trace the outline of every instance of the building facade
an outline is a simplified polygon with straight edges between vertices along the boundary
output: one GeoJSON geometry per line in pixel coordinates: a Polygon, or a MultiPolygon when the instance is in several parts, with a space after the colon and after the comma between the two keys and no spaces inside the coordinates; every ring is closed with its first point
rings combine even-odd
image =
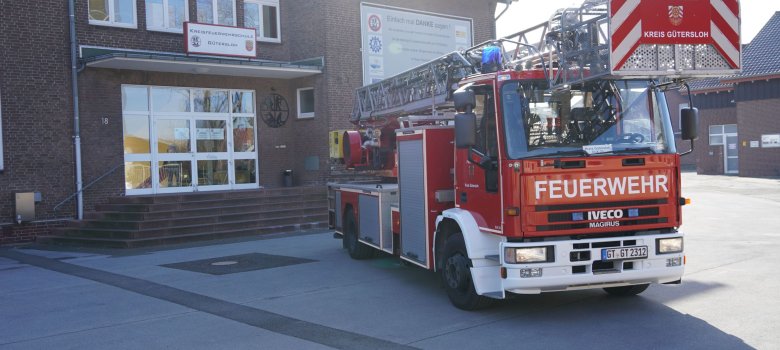
{"type": "MultiPolygon", "coordinates": [[[[0,43],[5,50],[0,57],[0,224],[0,243],[26,241],[76,216],[80,207],[87,211],[115,196],[148,195],[277,187],[292,179],[293,185],[317,185],[326,182],[333,167],[329,159],[328,131],[348,128],[354,89],[363,83],[362,7],[366,5],[357,0],[75,0],[76,91],[72,87],[68,1],[1,2],[0,43]],[[226,57],[223,52],[201,52],[193,46],[210,44],[208,35],[196,40],[191,34],[193,28],[223,34],[232,30],[254,34],[254,40],[241,41],[253,54],[249,57],[226,57]],[[18,193],[34,193],[34,215],[19,222],[18,193]],[[75,125],[79,127],[83,206],[77,205],[75,125]]],[[[471,43],[477,43],[495,37],[495,1],[446,1],[376,0],[371,4],[421,16],[446,16],[470,21],[471,43]]]]}
{"type": "MultiPolygon", "coordinates": [[[[776,40],[780,35],[780,12],[777,12],[766,24],[750,44],[743,46],[743,70],[741,74],[727,77],[707,79],[691,84],[691,92],[694,104],[700,111],[699,138],[696,142],[694,156],[698,173],[705,174],[720,174],[753,177],[780,177],[780,119],[777,112],[780,107],[780,49],[776,44],[776,40]]],[[[682,107],[685,102],[681,102],[677,107],[682,107]]]]}

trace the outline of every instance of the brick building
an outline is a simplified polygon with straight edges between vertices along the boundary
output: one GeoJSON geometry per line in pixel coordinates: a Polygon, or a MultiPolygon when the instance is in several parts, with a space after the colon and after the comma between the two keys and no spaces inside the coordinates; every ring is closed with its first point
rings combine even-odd
{"type": "MultiPolygon", "coordinates": [[[[79,117],[83,192],[83,210],[88,212],[111,197],[278,187],[284,185],[283,170],[292,170],[295,185],[323,184],[330,174],[328,131],[348,128],[354,89],[363,83],[361,8],[366,5],[357,0],[74,0],[77,59],[76,99],[72,87],[68,1],[45,1],[0,2],[0,44],[3,48],[0,64],[0,243],[27,241],[77,215],[79,204],[74,198],[76,170],[74,114],[79,117]],[[192,37],[187,37],[185,22],[247,28],[257,37],[245,46],[257,52],[250,58],[226,57],[218,53],[194,53],[192,37]],[[16,193],[35,193],[34,217],[17,225],[16,193]],[[78,104],[78,114],[74,113],[74,99],[78,104]]],[[[470,23],[470,44],[495,37],[495,1],[448,1],[376,0],[373,5],[428,18],[453,18],[470,23]]]]}
{"type": "MultiPolygon", "coordinates": [[[[743,72],[735,76],[707,79],[691,84],[694,105],[700,110],[699,138],[696,142],[694,155],[698,173],[705,174],[723,174],[753,177],[780,177],[780,121],[776,113],[780,108],[780,48],[775,41],[780,35],[780,12],[777,12],[768,22],[750,44],[743,46],[743,72]]],[[[688,102],[682,100],[677,106],[688,102]]]]}

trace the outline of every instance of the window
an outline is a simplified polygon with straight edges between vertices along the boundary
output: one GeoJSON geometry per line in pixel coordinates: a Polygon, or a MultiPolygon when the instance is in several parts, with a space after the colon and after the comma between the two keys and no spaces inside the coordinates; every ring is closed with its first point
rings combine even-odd
{"type": "Polygon", "coordinates": [[[103,25],[136,28],[136,0],[89,0],[88,11],[89,9],[89,23],[95,25],[103,25]]]}
{"type": "Polygon", "coordinates": [[[709,126],[709,145],[711,146],[724,145],[724,136],[735,136],[737,132],[737,124],[729,124],[727,125],[713,125],[709,126]]]}
{"type": "Polygon", "coordinates": [[[315,97],[314,96],[314,88],[301,88],[297,90],[297,102],[298,118],[313,118],[315,109],[314,108],[315,97]]]}
{"type": "Polygon", "coordinates": [[[236,22],[235,0],[197,0],[197,22],[202,23],[207,23],[231,26],[235,26],[236,22]]]}
{"type": "Polygon", "coordinates": [[[682,111],[685,109],[689,108],[689,104],[687,103],[682,103],[684,104],[680,104],[678,110],[678,124],[677,126],[678,134],[681,133],[682,129],[682,111]]]}
{"type": "Polygon", "coordinates": [[[248,28],[255,28],[257,41],[280,42],[279,4],[279,0],[245,0],[244,5],[244,26],[248,28]]]}
{"type": "Polygon", "coordinates": [[[253,188],[259,187],[255,96],[252,90],[242,90],[130,85],[122,85],[122,105],[126,195],[131,195],[253,188]]]}
{"type": "Polygon", "coordinates": [[[158,31],[166,31],[180,33],[183,31],[183,23],[188,21],[188,0],[146,0],[146,15],[147,29],[158,31]]]}

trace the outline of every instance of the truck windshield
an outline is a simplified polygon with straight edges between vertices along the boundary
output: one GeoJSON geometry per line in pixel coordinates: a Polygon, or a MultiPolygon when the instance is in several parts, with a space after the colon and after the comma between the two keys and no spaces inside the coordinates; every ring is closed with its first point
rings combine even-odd
{"type": "Polygon", "coordinates": [[[667,108],[663,94],[654,88],[651,81],[630,80],[596,82],[567,90],[555,91],[539,89],[533,84],[516,81],[507,82],[501,88],[502,108],[508,155],[511,159],[540,156],[565,155],[578,155],[647,154],[676,152],[667,108]]]}

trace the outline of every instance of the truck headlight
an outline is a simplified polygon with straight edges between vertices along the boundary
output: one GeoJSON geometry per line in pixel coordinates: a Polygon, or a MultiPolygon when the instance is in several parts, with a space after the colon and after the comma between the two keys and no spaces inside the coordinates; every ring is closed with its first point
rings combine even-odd
{"type": "Polygon", "coordinates": [[[679,253],[683,251],[683,237],[677,237],[675,238],[661,238],[657,239],[657,254],[664,254],[679,253]]]}
{"type": "Polygon", "coordinates": [[[504,261],[507,263],[517,264],[530,263],[550,262],[554,261],[553,252],[553,247],[549,246],[543,247],[515,248],[505,248],[505,252],[504,261]]]}

